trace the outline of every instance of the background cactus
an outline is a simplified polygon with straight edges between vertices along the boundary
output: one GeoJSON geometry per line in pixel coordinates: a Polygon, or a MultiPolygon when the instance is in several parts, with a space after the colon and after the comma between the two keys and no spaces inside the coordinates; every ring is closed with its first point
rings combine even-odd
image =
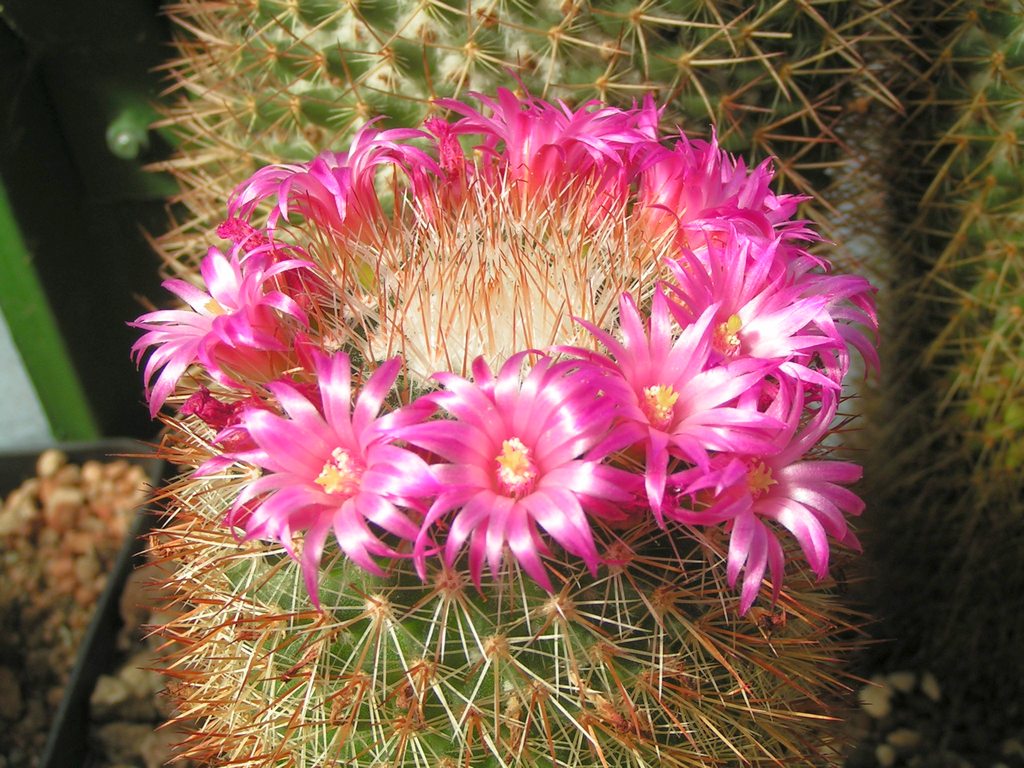
{"type": "Polygon", "coordinates": [[[950,702],[946,711],[949,732],[966,734],[965,750],[983,754],[997,738],[1005,738],[1020,718],[1019,687],[1008,681],[1024,679],[1024,658],[1019,651],[1024,618],[1009,596],[1024,588],[1020,556],[1024,542],[1024,473],[1021,436],[1022,390],[1022,229],[1024,169],[1020,156],[1024,108],[1024,14],[1018,2],[916,3],[910,12],[921,53],[919,78],[908,91],[909,118],[898,133],[907,155],[899,165],[901,183],[893,187],[901,242],[888,324],[886,369],[892,376],[873,405],[877,412],[869,442],[891,447],[868,456],[871,503],[892,513],[878,516],[867,547],[874,584],[872,599],[884,621],[878,634],[894,639],[887,652],[902,664],[934,669],[950,702]],[[913,601],[899,592],[913,590],[913,601]]]}
{"type": "Polygon", "coordinates": [[[936,19],[938,27],[952,26],[940,49],[950,54],[935,63],[936,102],[953,106],[954,120],[928,150],[928,158],[939,168],[921,201],[922,214],[915,230],[934,234],[921,290],[929,301],[949,308],[935,313],[940,326],[925,350],[924,365],[941,374],[940,412],[949,415],[950,430],[972,457],[973,483],[986,506],[1009,502],[1015,515],[1021,512],[1019,491],[1024,475],[1024,449],[1019,438],[1024,421],[1024,323],[1024,254],[1020,253],[1024,217],[1024,187],[1020,156],[1024,118],[1024,10],[1016,3],[991,2],[962,8],[936,19]]]}
{"type": "Polygon", "coordinates": [[[756,162],[775,156],[783,189],[816,195],[820,202],[808,211],[828,236],[840,201],[827,194],[833,175],[847,173],[850,157],[835,130],[843,117],[879,105],[888,113],[901,109],[888,84],[901,76],[899,61],[911,51],[897,2],[878,0],[737,3],[726,1],[665,4],[595,1],[446,3],[424,0],[392,3],[264,0],[233,3],[185,0],[166,8],[179,30],[178,56],[167,65],[173,84],[164,122],[178,137],[180,154],[167,166],[182,185],[180,220],[158,243],[171,261],[194,262],[223,200],[237,182],[265,163],[308,159],[325,148],[345,146],[350,132],[371,118],[384,117],[384,125],[417,125],[435,97],[459,96],[471,90],[490,91],[512,71],[533,94],[577,104],[592,97],[623,106],[648,94],[667,106],[665,123],[681,125],[689,134],[706,135],[713,124],[723,146],[756,162]]]}

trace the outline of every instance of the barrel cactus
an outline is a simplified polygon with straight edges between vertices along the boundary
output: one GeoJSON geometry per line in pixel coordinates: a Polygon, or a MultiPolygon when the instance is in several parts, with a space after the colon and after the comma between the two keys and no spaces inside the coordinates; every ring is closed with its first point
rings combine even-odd
{"type": "Polygon", "coordinates": [[[593,103],[575,109],[501,89],[472,103],[448,99],[420,128],[361,128],[346,151],[260,169],[235,189],[197,278],[165,283],[188,308],[150,311],[136,321],[151,409],[168,424],[161,452],[183,468],[169,489],[170,519],[153,546],[175,570],[170,582],[183,606],[162,631],[177,648],[170,664],[181,718],[199,722],[187,753],[231,765],[586,766],[818,765],[835,763],[842,740],[826,726],[846,689],[841,659],[857,639],[857,620],[836,600],[829,568],[859,546],[849,520],[864,507],[850,487],[861,468],[830,455],[843,417],[843,384],[856,357],[875,366],[873,290],[863,278],[832,273],[827,259],[806,250],[818,238],[809,224],[794,217],[800,197],[772,192],[769,163],[749,169],[714,142],[663,133],[653,101],[624,110],[593,103]]]}

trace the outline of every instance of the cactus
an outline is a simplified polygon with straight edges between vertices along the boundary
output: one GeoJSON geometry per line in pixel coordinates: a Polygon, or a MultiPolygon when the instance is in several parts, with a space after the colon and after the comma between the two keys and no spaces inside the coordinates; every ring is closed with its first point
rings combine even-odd
{"type": "Polygon", "coordinates": [[[940,99],[955,108],[956,120],[933,145],[932,155],[941,167],[922,201],[926,224],[943,239],[929,266],[922,288],[933,302],[947,304],[952,311],[936,313],[943,324],[928,344],[923,365],[942,374],[940,412],[950,415],[950,429],[962,436],[975,459],[973,484],[996,505],[1010,498],[1019,502],[1018,490],[1024,480],[1024,456],[1019,436],[1024,416],[1024,358],[1024,254],[1020,253],[1024,208],[1024,185],[1020,155],[1024,123],[1024,12],[1017,4],[993,2],[964,9],[947,41],[952,55],[938,81],[940,99]]]}
{"type": "MultiPolygon", "coordinates": [[[[829,171],[847,163],[834,129],[844,113],[877,103],[894,112],[901,107],[886,85],[893,70],[868,61],[864,51],[884,51],[894,59],[910,51],[896,4],[872,0],[757,3],[751,6],[722,1],[666,5],[612,1],[442,3],[431,0],[392,3],[265,0],[235,3],[183,0],[166,10],[179,29],[178,58],[168,63],[175,100],[166,105],[164,125],[178,135],[180,154],[166,166],[180,179],[182,219],[158,242],[171,261],[192,260],[229,190],[263,163],[305,161],[325,148],[344,145],[354,129],[381,116],[387,125],[416,125],[430,111],[432,99],[490,90],[512,72],[532,94],[579,104],[592,97],[623,107],[649,93],[666,106],[666,121],[705,135],[713,125],[724,148],[755,158],[778,157],[781,182],[794,191],[819,196],[822,211],[836,208],[841,201],[822,198],[829,171]]],[[[827,229],[830,218],[822,215],[817,225],[827,229]]]]}
{"type": "Polygon", "coordinates": [[[200,720],[187,753],[235,765],[582,766],[834,764],[842,739],[826,727],[845,688],[840,659],[857,643],[857,620],[832,596],[829,543],[858,545],[847,519],[863,507],[849,488],[860,468],[829,458],[852,348],[874,363],[872,289],[862,278],[830,274],[826,260],[805,251],[815,234],[793,216],[800,199],[771,192],[768,164],[748,170],[714,143],[660,134],[655,107],[569,109],[502,90],[477,106],[447,100],[455,119],[431,118],[420,130],[363,128],[347,151],[260,170],[235,190],[218,234],[232,246],[202,259],[202,281],[165,283],[190,309],[150,311],[137,321],[152,414],[170,405],[162,453],[184,470],[169,490],[171,522],[155,539],[159,559],[174,563],[183,612],[163,629],[180,650],[169,664],[182,718],[200,720]]]}
{"type": "Polygon", "coordinates": [[[1017,639],[1024,630],[1020,612],[1003,597],[1021,588],[1020,542],[1024,533],[1022,442],[1022,278],[1021,228],[1024,205],[1020,151],[1024,118],[1024,13],[1017,2],[918,3],[914,9],[922,50],[929,57],[907,103],[912,117],[901,133],[909,154],[898,203],[904,220],[902,258],[886,370],[902,372],[888,386],[871,442],[893,446],[891,451],[871,462],[871,503],[899,510],[899,515],[880,519],[868,546],[879,583],[874,600],[888,625],[880,631],[898,638],[896,655],[929,665],[940,675],[944,690],[958,705],[949,708],[951,719],[976,710],[1008,713],[1005,720],[994,717],[987,722],[951,722],[950,727],[998,737],[1000,728],[1012,728],[1017,698],[1004,681],[1024,675],[1017,639]],[[920,599],[909,601],[891,594],[891,582],[918,585],[920,599]]]}

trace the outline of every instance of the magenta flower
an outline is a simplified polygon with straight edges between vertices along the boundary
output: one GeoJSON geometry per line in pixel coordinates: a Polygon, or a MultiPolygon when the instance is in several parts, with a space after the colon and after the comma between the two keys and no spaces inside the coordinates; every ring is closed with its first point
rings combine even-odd
{"type": "Polygon", "coordinates": [[[853,275],[837,275],[814,272],[803,275],[797,283],[804,295],[810,298],[822,296],[827,299],[824,317],[834,324],[834,334],[843,340],[843,344],[827,347],[820,352],[826,370],[834,380],[841,381],[849,371],[851,347],[857,350],[869,370],[878,371],[880,366],[877,348],[878,322],[874,299],[875,289],[865,278],[853,275]]]}
{"type": "Polygon", "coordinates": [[[250,396],[242,400],[227,401],[216,398],[204,385],[183,403],[178,412],[178,417],[195,416],[216,434],[212,442],[216,447],[217,451],[202,461],[193,472],[195,477],[209,476],[223,471],[235,463],[234,457],[241,452],[255,449],[252,439],[244,428],[238,425],[240,417],[246,408],[269,408],[270,404],[256,396],[250,396]]]}
{"type": "Polygon", "coordinates": [[[606,332],[584,321],[579,321],[611,352],[611,357],[577,351],[613,374],[606,388],[610,397],[618,402],[618,422],[607,442],[616,448],[642,443],[646,454],[645,485],[648,501],[659,523],[663,525],[662,507],[671,456],[705,467],[712,451],[759,452],[766,444],[766,433],[778,427],[778,421],[737,400],[759,384],[772,367],[760,360],[742,359],[720,366],[709,367],[717,305],[709,307],[673,341],[673,323],[664,294],[659,288],[654,294],[650,316],[650,336],[645,329],[645,321],[631,296],[623,293],[619,301],[621,343],[606,332]]]}
{"type": "Polygon", "coordinates": [[[404,143],[408,139],[422,138],[427,135],[416,129],[395,129],[379,131],[367,125],[357,132],[348,151],[343,153],[324,152],[308,163],[272,165],[261,169],[235,190],[229,202],[229,217],[251,218],[258,204],[268,198],[274,198],[274,206],[266,223],[271,228],[295,212],[337,232],[357,233],[365,224],[382,222],[383,216],[375,187],[375,176],[380,166],[391,166],[406,171],[416,189],[425,185],[428,174],[439,172],[436,162],[422,150],[404,143]]]}
{"type": "Polygon", "coordinates": [[[485,558],[493,574],[499,573],[506,546],[528,575],[550,592],[553,588],[540,556],[548,551],[540,530],[596,571],[598,556],[587,514],[621,519],[620,505],[631,500],[629,474],[600,464],[601,455],[593,455],[590,450],[604,437],[611,421],[615,403],[597,393],[603,372],[575,361],[556,362],[542,357],[522,379],[520,373],[526,351],[509,358],[495,377],[481,357],[473,363],[474,382],[446,372],[434,375],[447,389],[428,396],[451,416],[451,420],[430,421],[400,431],[402,438],[446,460],[432,467],[441,491],[427,513],[414,550],[421,577],[425,574],[424,559],[431,529],[453,512],[444,543],[444,559],[450,567],[469,539],[469,570],[478,587],[485,558]]]}
{"type": "Polygon", "coordinates": [[[190,309],[159,310],[142,315],[131,325],[147,332],[131,347],[136,364],[148,348],[155,347],[145,365],[144,378],[149,400],[151,416],[155,416],[189,366],[197,362],[203,365],[211,377],[227,386],[243,386],[275,378],[283,369],[295,330],[308,326],[306,314],[294,299],[279,289],[278,280],[290,272],[309,269],[312,264],[301,258],[279,259],[272,245],[264,244],[244,253],[236,244],[229,257],[212,247],[199,266],[207,291],[179,279],[166,280],[162,285],[189,305],[190,309]]]}
{"type": "Polygon", "coordinates": [[[820,579],[827,575],[829,558],[828,536],[845,546],[859,548],[859,541],[847,525],[846,515],[860,515],[865,503],[845,486],[861,479],[862,468],[850,462],[823,460],[809,456],[827,433],[837,410],[837,396],[829,389],[822,389],[822,402],[813,417],[801,428],[805,415],[804,390],[797,385],[790,391],[783,387],[769,411],[784,423],[768,450],[756,454],[716,456],[716,470],[700,476],[690,472],[688,485],[684,474],[674,480],[685,486],[682,493],[692,495],[713,489],[713,500],[708,508],[695,511],[682,505],[668,512],[667,517],[687,524],[706,525],[727,521],[731,528],[727,568],[728,583],[734,587],[741,571],[745,571],[740,604],[741,615],[747,611],[756,597],[767,568],[770,573],[776,598],[784,577],[784,553],[768,521],[787,529],[797,540],[813,573],[820,579]]]}
{"type": "Polygon", "coordinates": [[[654,238],[663,233],[682,230],[699,232],[707,221],[726,219],[735,227],[745,227],[768,238],[784,233],[786,239],[819,239],[803,222],[791,220],[803,197],[794,195],[776,195],[769,189],[773,174],[771,162],[765,161],[748,174],[743,159],[735,159],[719,147],[715,138],[710,142],[689,139],[682,133],[670,147],[661,146],[651,153],[641,170],[638,196],[638,215],[644,220],[649,236],[654,238]]]}
{"type": "Polygon", "coordinates": [[[670,309],[682,325],[693,323],[712,305],[718,306],[713,319],[712,356],[718,362],[747,357],[777,361],[780,374],[820,385],[838,388],[841,377],[830,379],[810,367],[814,353],[830,350],[833,356],[845,354],[846,342],[837,330],[828,309],[834,302],[828,293],[808,293],[803,286],[787,284],[787,268],[779,257],[780,239],[768,241],[744,236],[731,230],[723,242],[709,236],[707,246],[697,251],[683,249],[679,257],[666,265],[675,281],[667,286],[674,301],[669,303],[670,309]]]}
{"type": "Polygon", "coordinates": [[[253,227],[246,220],[230,217],[217,226],[216,231],[217,236],[223,239],[231,241],[237,245],[247,244],[251,248],[269,244],[270,240],[264,232],[253,227]]]}
{"type": "Polygon", "coordinates": [[[589,187],[593,199],[587,203],[614,210],[614,202],[624,198],[635,167],[634,157],[657,147],[659,111],[648,97],[640,108],[624,110],[589,102],[574,111],[561,102],[556,105],[530,96],[520,98],[507,89],[499,89],[496,100],[480,94],[472,95],[486,107],[488,115],[458,100],[440,99],[437,104],[463,116],[445,130],[444,134],[478,136],[482,139],[475,149],[494,165],[484,165],[489,181],[511,188],[517,187],[527,200],[534,200],[545,191],[555,198],[583,179],[600,179],[599,185],[589,187]]]}
{"type": "Polygon", "coordinates": [[[226,523],[243,527],[248,538],[277,540],[302,566],[307,588],[316,605],[319,563],[329,531],[333,530],[340,549],[354,562],[369,572],[382,573],[373,557],[393,557],[398,554],[368,523],[389,534],[412,542],[420,530],[398,507],[415,507],[418,499],[433,495],[434,483],[427,465],[419,456],[394,444],[394,431],[424,419],[434,408],[424,401],[377,416],[402,364],[397,357],[381,365],[364,384],[352,408],[350,359],[340,352],[330,356],[314,352],[314,364],[321,404],[320,408],[291,384],[279,380],[268,385],[286,415],[280,416],[260,407],[243,410],[237,424],[250,435],[254,449],[230,455],[265,470],[262,476],[247,483],[232,505],[226,523]],[[292,535],[300,530],[305,532],[301,556],[293,550],[292,535]]]}

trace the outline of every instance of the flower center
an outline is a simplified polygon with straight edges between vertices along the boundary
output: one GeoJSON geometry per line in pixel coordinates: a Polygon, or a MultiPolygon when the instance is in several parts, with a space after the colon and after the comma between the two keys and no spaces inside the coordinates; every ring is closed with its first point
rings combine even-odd
{"type": "Polygon", "coordinates": [[[766,494],[771,486],[778,483],[773,479],[771,469],[765,465],[763,461],[755,461],[749,465],[747,480],[748,487],[752,496],[755,500],[760,498],[766,494]]]}
{"type": "Polygon", "coordinates": [[[644,412],[652,426],[662,430],[671,423],[674,413],[674,408],[679,396],[670,385],[654,385],[643,389],[644,401],[644,412]]]}
{"type": "Polygon", "coordinates": [[[514,437],[502,442],[502,452],[496,458],[497,466],[497,478],[502,491],[513,497],[518,498],[528,494],[532,489],[538,475],[537,467],[531,459],[529,450],[518,438],[514,437]]]}
{"type": "Polygon", "coordinates": [[[339,447],[333,450],[330,458],[324,465],[315,482],[324,488],[325,492],[329,494],[340,494],[346,496],[353,496],[358,490],[363,469],[358,463],[354,461],[348,452],[339,447]]]}
{"type": "Polygon", "coordinates": [[[741,320],[738,315],[733,314],[727,320],[716,327],[712,341],[713,348],[726,357],[733,357],[739,352],[741,343],[738,334],[742,326],[741,320]]]}

